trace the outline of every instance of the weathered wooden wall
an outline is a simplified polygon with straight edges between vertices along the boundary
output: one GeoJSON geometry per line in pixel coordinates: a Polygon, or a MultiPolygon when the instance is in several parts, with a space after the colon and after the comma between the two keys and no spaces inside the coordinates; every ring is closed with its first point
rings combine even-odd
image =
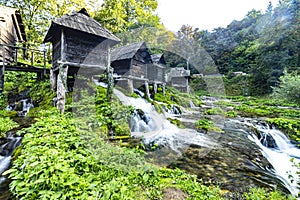
{"type": "Polygon", "coordinates": [[[106,64],[107,52],[107,43],[102,41],[104,41],[104,39],[103,38],[95,37],[91,35],[81,34],[77,32],[71,31],[66,31],[66,60],[69,62],[84,64],[105,66],[106,64]]]}
{"type": "Polygon", "coordinates": [[[135,60],[132,61],[131,75],[136,77],[143,78],[147,78],[147,68],[146,64],[143,63],[139,61],[135,60]]]}
{"type": "Polygon", "coordinates": [[[152,64],[148,64],[147,67],[147,78],[151,81],[165,82],[164,78],[165,74],[165,70],[164,67],[152,64]]]}
{"type": "Polygon", "coordinates": [[[53,41],[52,52],[52,66],[54,67],[58,67],[58,62],[61,58],[61,40],[57,38],[56,38],[54,42],[53,41]]]}
{"type": "MultiPolygon", "coordinates": [[[[15,17],[12,11],[14,10],[10,8],[0,7],[1,10],[0,15],[0,44],[15,45],[18,40],[17,32],[16,28],[17,24],[16,20],[14,23],[14,19],[15,17]]],[[[5,46],[5,54],[6,62],[12,62],[13,60],[13,49],[7,46],[5,46]]],[[[1,48],[0,55],[0,61],[2,61],[3,54],[1,48]]]]}
{"type": "Polygon", "coordinates": [[[171,81],[172,83],[172,85],[184,86],[183,87],[188,85],[188,78],[186,77],[173,77],[171,81]]]}

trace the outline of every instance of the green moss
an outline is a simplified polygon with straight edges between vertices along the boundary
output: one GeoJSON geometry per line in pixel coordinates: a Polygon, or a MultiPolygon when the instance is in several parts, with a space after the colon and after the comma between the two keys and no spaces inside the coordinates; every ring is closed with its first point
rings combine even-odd
{"type": "Polygon", "coordinates": [[[229,111],[225,113],[225,116],[229,118],[232,118],[237,117],[237,113],[234,111],[229,111]]]}
{"type": "Polygon", "coordinates": [[[213,108],[206,110],[205,114],[210,115],[224,115],[224,113],[222,109],[218,107],[214,108],[213,108]]]}
{"type": "Polygon", "coordinates": [[[144,158],[139,154],[127,149],[109,145],[100,138],[95,133],[77,129],[72,118],[67,115],[52,114],[52,115],[38,119],[36,123],[29,128],[21,130],[26,133],[23,139],[23,146],[18,148],[14,156],[13,167],[4,174],[10,174],[12,181],[10,185],[10,189],[15,197],[25,199],[41,199],[45,198],[60,199],[137,199],[161,199],[163,196],[163,190],[167,187],[179,188],[184,192],[192,199],[208,198],[213,199],[222,199],[220,191],[217,187],[207,187],[198,182],[195,176],[191,176],[180,170],[173,170],[164,168],[160,168],[146,163],[144,158]]]}
{"type": "Polygon", "coordinates": [[[168,120],[173,124],[180,128],[185,128],[185,127],[180,120],[175,118],[176,119],[171,118],[167,118],[167,120],[168,120]]]}
{"type": "Polygon", "coordinates": [[[215,123],[207,119],[200,119],[202,120],[197,120],[199,121],[195,122],[195,127],[199,130],[211,131],[218,132],[223,132],[222,129],[221,129],[215,125],[215,123]]]}

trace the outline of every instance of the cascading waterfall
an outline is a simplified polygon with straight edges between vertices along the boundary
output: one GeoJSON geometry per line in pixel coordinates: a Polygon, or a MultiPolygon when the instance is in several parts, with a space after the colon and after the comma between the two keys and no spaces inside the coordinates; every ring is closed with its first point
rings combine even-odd
{"type": "MultiPolygon", "coordinates": [[[[171,107],[166,115],[158,114],[152,104],[141,98],[136,98],[127,97],[118,91],[114,91],[123,104],[135,106],[136,110],[131,119],[131,136],[143,138],[143,142],[146,146],[158,148],[154,151],[148,152],[149,157],[155,159],[157,163],[166,166],[175,162],[175,166],[186,170],[195,169],[194,173],[198,172],[201,177],[206,176],[207,169],[214,171],[216,169],[215,173],[219,173],[214,178],[232,177],[240,180],[229,180],[225,181],[226,187],[231,188],[235,188],[241,184],[246,184],[251,179],[251,186],[256,182],[260,186],[274,187],[276,184],[282,191],[287,192],[286,189],[295,196],[298,194],[297,183],[297,179],[292,182],[289,178],[290,175],[296,176],[296,169],[290,159],[293,158],[296,163],[300,162],[300,150],[281,132],[275,129],[271,129],[266,125],[257,125],[257,121],[250,119],[245,119],[233,120],[223,119],[225,133],[219,133],[207,134],[188,128],[180,129],[168,121],[165,117],[178,118],[182,121],[193,121],[195,118],[185,118],[187,113],[183,110],[184,114],[178,114],[179,110],[175,107],[171,107]],[[251,130],[257,129],[260,134],[258,136],[251,130]],[[199,169],[194,163],[199,163],[199,169]],[[183,157],[192,155],[186,159],[183,157]],[[239,172],[242,175],[234,175],[239,172]],[[210,168],[207,163],[211,163],[210,168]],[[202,171],[200,167],[204,167],[202,171]],[[195,161],[193,157],[197,158],[195,161]]],[[[214,173],[208,171],[208,175],[214,173]]],[[[199,109],[194,111],[199,113],[199,109]]],[[[196,119],[201,115],[196,115],[196,119]]]]}
{"type": "Polygon", "coordinates": [[[9,104],[6,108],[6,110],[12,111],[14,110],[18,111],[18,116],[26,116],[30,109],[34,107],[32,100],[33,99],[28,98],[26,99],[22,99],[19,101],[15,103],[11,104],[9,104]]]}
{"type": "MultiPolygon", "coordinates": [[[[146,100],[141,98],[134,98],[125,96],[124,94],[117,90],[114,90],[115,95],[117,96],[124,105],[131,105],[136,109],[130,120],[131,134],[132,137],[136,137],[143,138],[143,143],[147,146],[158,146],[160,150],[154,153],[161,154],[166,153],[171,154],[176,157],[180,156],[185,149],[192,145],[205,147],[218,145],[213,142],[204,134],[196,131],[192,129],[180,129],[176,126],[168,121],[167,117],[173,118],[180,117],[180,109],[173,105],[170,109],[166,109],[165,115],[157,113],[154,106],[146,100]]],[[[167,164],[168,161],[164,160],[165,161],[158,161],[167,164]]]]}
{"type": "Polygon", "coordinates": [[[9,183],[8,178],[2,175],[4,171],[5,171],[10,167],[11,163],[11,156],[15,148],[21,144],[21,137],[7,137],[0,147],[0,199],[4,199],[8,198],[8,185],[9,183]]]}
{"type": "Polygon", "coordinates": [[[288,190],[295,196],[299,193],[299,189],[297,189],[297,183],[299,182],[299,178],[296,173],[297,169],[291,160],[293,158],[295,163],[299,164],[300,160],[300,150],[296,146],[292,144],[288,138],[280,131],[270,127],[266,125],[265,126],[261,125],[257,125],[256,127],[260,134],[260,140],[256,135],[252,134],[248,136],[250,140],[254,141],[261,149],[261,150],[264,155],[272,165],[274,169],[274,173],[279,179],[283,181],[288,190]],[[294,180],[291,180],[290,176],[293,176],[294,180]]]}

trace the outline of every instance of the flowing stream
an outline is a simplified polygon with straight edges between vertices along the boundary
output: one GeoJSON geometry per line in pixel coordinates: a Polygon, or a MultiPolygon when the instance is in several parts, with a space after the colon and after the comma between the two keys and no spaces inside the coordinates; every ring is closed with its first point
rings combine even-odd
{"type": "Polygon", "coordinates": [[[178,167],[191,173],[196,174],[206,183],[218,184],[221,188],[236,192],[243,192],[252,187],[259,186],[271,189],[276,188],[286,193],[290,193],[296,196],[299,191],[297,188],[296,169],[291,161],[292,157],[296,163],[300,162],[300,149],[295,145],[280,131],[269,127],[265,124],[257,120],[253,119],[240,118],[233,120],[215,116],[213,119],[219,127],[223,129],[224,133],[209,132],[207,133],[196,131],[193,126],[194,122],[202,117],[201,111],[195,108],[188,110],[184,110],[180,116],[177,109],[167,109],[165,115],[157,113],[152,105],[143,99],[136,99],[125,96],[117,91],[115,93],[124,104],[134,106],[136,111],[131,120],[132,137],[138,137],[143,138],[144,145],[149,148],[148,157],[159,165],[173,167],[178,167]],[[184,123],[187,128],[180,129],[166,120],[166,116],[178,119],[184,123]],[[290,175],[294,176],[295,180],[291,182],[290,175]]]}
{"type": "Polygon", "coordinates": [[[291,160],[293,158],[294,163],[300,163],[300,149],[290,142],[290,140],[280,131],[273,128],[271,129],[267,125],[263,126],[256,126],[260,133],[260,139],[255,136],[251,135],[248,136],[250,140],[254,141],[258,145],[265,156],[272,165],[274,169],[273,170],[274,174],[280,179],[284,182],[284,184],[287,188],[293,195],[297,195],[299,191],[297,188],[297,183],[299,180],[296,175],[297,168],[296,168],[291,160]],[[294,179],[293,181],[288,177],[293,175],[294,179]]]}
{"type": "Polygon", "coordinates": [[[5,138],[1,138],[0,141],[0,198],[1,200],[5,200],[10,199],[9,184],[11,180],[6,176],[3,175],[3,172],[10,168],[11,164],[11,157],[14,151],[17,146],[21,145],[22,141],[22,136],[17,135],[16,132],[21,129],[24,128],[29,127],[33,122],[34,124],[34,120],[33,118],[25,117],[19,117],[14,119],[19,125],[19,127],[7,132],[5,138]]]}
{"type": "Polygon", "coordinates": [[[10,195],[9,191],[8,190],[8,185],[10,182],[10,180],[6,177],[8,176],[3,176],[2,173],[8,169],[10,167],[11,163],[11,156],[14,150],[17,146],[21,144],[21,137],[17,137],[9,136],[1,140],[0,151],[0,199],[8,199],[10,195]]]}

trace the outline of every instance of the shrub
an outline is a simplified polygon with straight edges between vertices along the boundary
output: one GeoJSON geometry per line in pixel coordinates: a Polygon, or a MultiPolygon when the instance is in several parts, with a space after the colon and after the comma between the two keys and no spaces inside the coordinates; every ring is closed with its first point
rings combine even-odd
{"type": "Polygon", "coordinates": [[[287,102],[291,102],[295,103],[300,104],[300,75],[292,74],[287,74],[285,71],[285,75],[280,77],[280,82],[279,86],[271,88],[273,89],[273,97],[277,99],[283,99],[287,102]]]}
{"type": "Polygon", "coordinates": [[[5,133],[10,130],[18,126],[18,124],[8,117],[0,117],[0,138],[5,137],[5,133]]]}

